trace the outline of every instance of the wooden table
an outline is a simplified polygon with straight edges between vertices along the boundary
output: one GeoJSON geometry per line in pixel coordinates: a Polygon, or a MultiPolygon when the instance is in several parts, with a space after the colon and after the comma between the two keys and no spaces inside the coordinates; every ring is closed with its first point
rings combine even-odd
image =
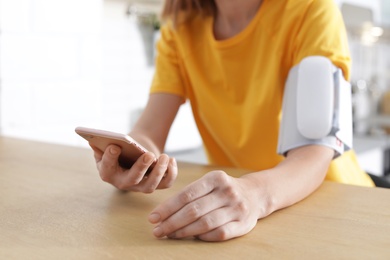
{"type": "MultiPolygon", "coordinates": [[[[71,147],[0,137],[0,259],[200,259],[292,259],[390,259],[390,190],[375,188],[365,188],[326,182],[312,196],[289,208],[279,211],[260,221],[252,232],[245,236],[225,242],[209,243],[193,239],[179,240],[157,239],[152,236],[152,227],[147,220],[148,214],[157,204],[179,190],[188,183],[198,178],[214,167],[183,163],[179,165],[179,177],[175,185],[170,189],[156,192],[149,195],[137,193],[122,193],[99,179],[91,150],[71,147]]],[[[224,169],[232,175],[240,175],[246,171],[236,169],[224,169]]]]}

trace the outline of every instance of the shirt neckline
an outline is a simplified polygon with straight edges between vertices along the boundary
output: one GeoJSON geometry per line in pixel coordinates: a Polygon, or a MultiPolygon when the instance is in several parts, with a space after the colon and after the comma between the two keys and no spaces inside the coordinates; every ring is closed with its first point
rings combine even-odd
{"type": "Polygon", "coordinates": [[[258,23],[258,22],[263,15],[262,15],[264,11],[266,3],[269,1],[267,0],[263,0],[263,1],[260,6],[255,15],[247,26],[240,32],[232,37],[229,38],[224,40],[216,40],[213,31],[214,22],[214,18],[212,15],[208,20],[207,26],[208,28],[208,36],[215,47],[220,48],[227,48],[237,44],[238,43],[248,36],[254,29],[258,23]]]}

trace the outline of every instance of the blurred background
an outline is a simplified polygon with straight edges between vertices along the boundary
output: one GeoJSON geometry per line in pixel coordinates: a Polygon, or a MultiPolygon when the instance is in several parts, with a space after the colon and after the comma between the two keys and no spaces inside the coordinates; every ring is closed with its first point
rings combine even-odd
{"type": "MultiPolygon", "coordinates": [[[[85,126],[127,133],[145,106],[154,70],[155,43],[159,36],[158,16],[164,0],[0,0],[0,133],[7,136],[37,140],[47,142],[86,147],[87,143],[74,133],[75,126],[85,126]]],[[[335,0],[343,15],[347,28],[353,64],[351,82],[353,86],[354,144],[360,163],[364,169],[379,176],[390,172],[390,0],[335,0]]],[[[199,135],[192,117],[190,107],[187,103],[181,109],[169,137],[167,151],[181,160],[206,163],[199,135]]]]}

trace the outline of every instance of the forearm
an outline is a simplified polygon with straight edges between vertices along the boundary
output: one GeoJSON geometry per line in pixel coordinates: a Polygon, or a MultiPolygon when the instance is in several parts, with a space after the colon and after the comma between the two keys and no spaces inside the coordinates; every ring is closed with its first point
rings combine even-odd
{"type": "Polygon", "coordinates": [[[130,132],[129,135],[138,142],[145,148],[149,151],[153,153],[158,157],[163,151],[163,147],[159,147],[159,145],[148,135],[140,131],[138,131],[134,130],[130,132]]]}
{"type": "Polygon", "coordinates": [[[180,106],[185,100],[179,96],[171,94],[151,94],[147,105],[134,127],[130,133],[131,136],[147,149],[152,152],[157,156],[163,153],[165,144],[169,130],[180,106]]]}
{"type": "Polygon", "coordinates": [[[275,211],[292,205],[305,198],[318,188],[324,179],[329,165],[335,152],[331,149],[326,147],[313,145],[301,147],[290,151],[286,159],[275,167],[265,171],[249,174],[242,177],[252,180],[250,182],[254,184],[253,188],[258,197],[259,201],[266,199],[265,208],[260,209],[259,219],[275,211]]]}

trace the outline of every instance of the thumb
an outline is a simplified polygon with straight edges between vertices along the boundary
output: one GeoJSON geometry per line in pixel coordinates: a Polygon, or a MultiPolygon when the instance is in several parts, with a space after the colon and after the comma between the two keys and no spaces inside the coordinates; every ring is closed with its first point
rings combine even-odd
{"type": "Polygon", "coordinates": [[[101,170],[110,172],[118,166],[118,158],[121,152],[121,148],[119,146],[113,145],[108,145],[106,148],[101,160],[99,163],[100,167],[102,167],[104,168],[99,170],[101,170]]]}
{"type": "Polygon", "coordinates": [[[119,146],[113,145],[108,145],[105,151],[104,156],[105,157],[110,160],[113,160],[117,161],[119,156],[121,152],[121,148],[119,146]]]}

